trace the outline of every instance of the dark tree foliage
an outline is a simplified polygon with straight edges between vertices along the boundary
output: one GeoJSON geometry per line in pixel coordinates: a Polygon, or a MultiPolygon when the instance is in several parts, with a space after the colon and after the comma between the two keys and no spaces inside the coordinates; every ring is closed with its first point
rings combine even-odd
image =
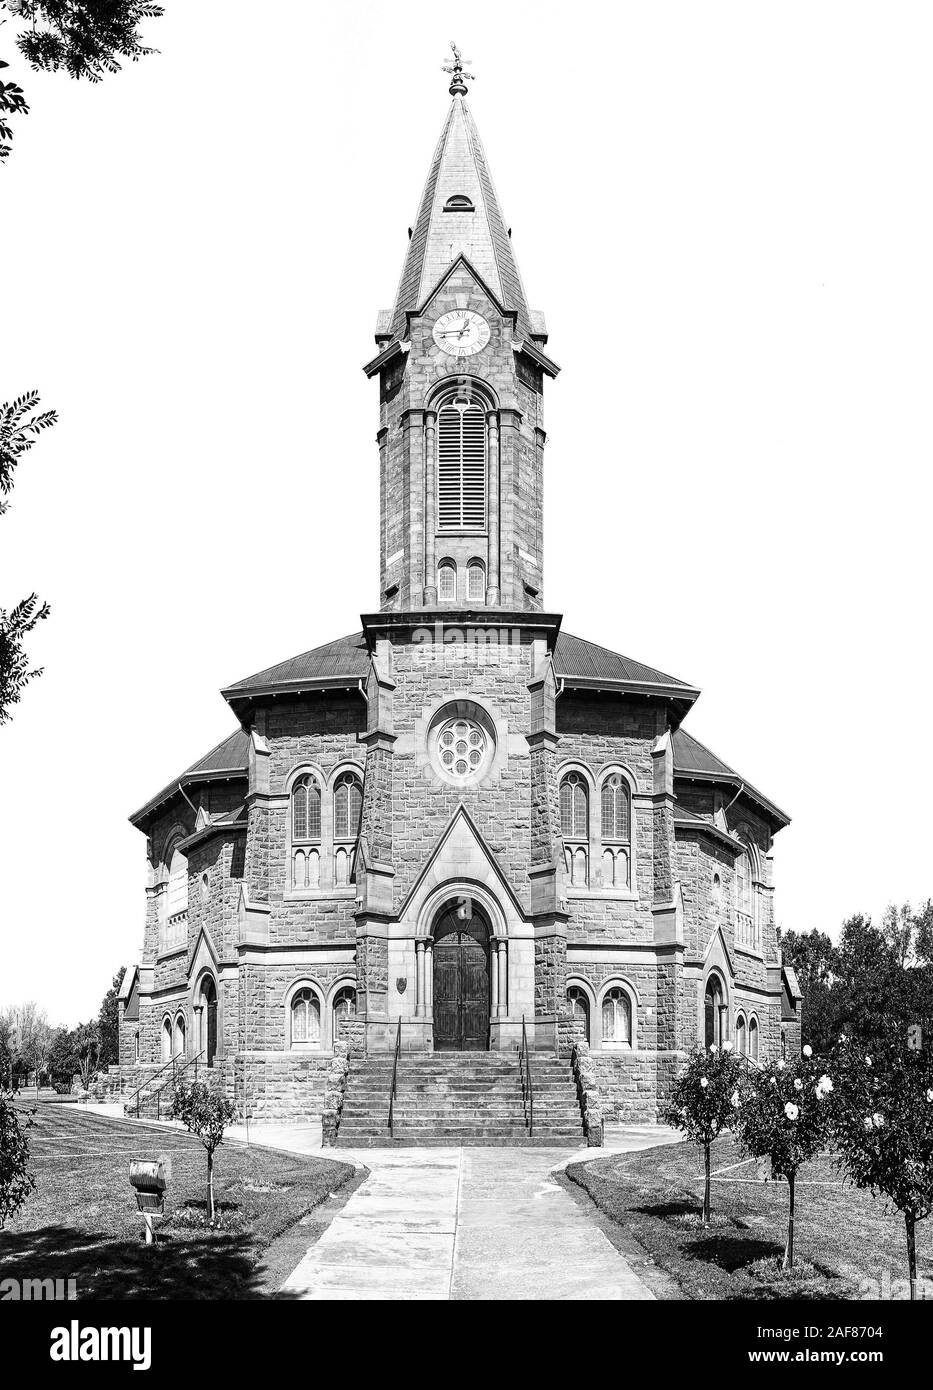
{"type": "MultiPolygon", "coordinates": [[[[11,610],[0,608],[0,726],[11,718],[11,707],[18,702],[24,686],[41,673],[41,669],[30,670],[23,641],[49,613],[49,604],[41,602],[34,592],[22,600],[11,610]]],[[[33,446],[38,435],[57,421],[57,414],[54,410],[38,411],[39,396],[37,391],[30,391],[12,401],[0,404],[0,516],[9,508],[6,500],[12,489],[14,472],[21,456],[33,446]]]]}
{"type": "MultiPolygon", "coordinates": [[[[138,30],[143,21],[162,16],[163,6],[143,0],[4,0],[0,0],[0,8],[7,10],[6,21],[18,21],[21,27],[14,41],[19,52],[35,70],[52,71],[64,70],[72,77],[98,82],[107,74],[121,71],[121,59],[135,62],[156,50],[141,43],[138,30]]],[[[15,84],[0,84],[0,161],[9,155],[12,132],[2,114],[26,114],[29,109],[21,89],[15,84]]]]}
{"type": "Polygon", "coordinates": [[[795,970],[802,993],[801,1007],[808,1039],[817,1053],[824,1054],[830,1050],[838,1032],[836,1025],[836,1002],[831,991],[835,948],[828,934],[815,929],[809,932],[781,931],[780,944],[783,960],[795,970]]]}
{"type": "Polygon", "coordinates": [[[97,1029],[100,1047],[99,1064],[101,1069],[119,1061],[119,1023],[118,996],[126,968],[121,968],[113,978],[111,986],[103,998],[97,1023],[97,1029]]]}
{"type": "Polygon", "coordinates": [[[4,1229],[6,1222],[22,1205],[35,1187],[35,1180],[29,1168],[29,1146],[25,1131],[34,1124],[31,1116],[21,1112],[13,1100],[0,1091],[0,1230],[4,1229]]]}

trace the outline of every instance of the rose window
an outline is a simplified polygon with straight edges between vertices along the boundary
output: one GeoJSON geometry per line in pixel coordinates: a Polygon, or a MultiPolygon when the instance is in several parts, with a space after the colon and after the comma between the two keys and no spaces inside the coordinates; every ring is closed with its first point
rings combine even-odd
{"type": "Polygon", "coordinates": [[[458,780],[465,780],[476,774],[484,762],[488,745],[486,733],[478,724],[466,719],[451,720],[441,728],[438,741],[438,752],[442,766],[447,775],[458,780]]]}

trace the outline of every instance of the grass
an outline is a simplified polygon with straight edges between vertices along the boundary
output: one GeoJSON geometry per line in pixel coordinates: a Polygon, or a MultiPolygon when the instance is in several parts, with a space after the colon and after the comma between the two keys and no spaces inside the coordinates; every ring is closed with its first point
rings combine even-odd
{"type": "MultiPolygon", "coordinates": [[[[786,1235],[787,1183],[768,1180],[768,1166],[744,1159],[731,1135],[713,1145],[712,1226],[704,1229],[700,1223],[703,1186],[703,1153],[686,1142],[568,1166],[567,1175],[587,1192],[599,1208],[630,1233],[660,1268],[673,1277],[686,1299],[743,1300],[905,1297],[907,1272],[905,1231],[902,1217],[869,1194],[844,1185],[829,1155],[802,1168],[796,1185],[795,1270],[782,1273],[780,1266],[786,1235]]],[[[933,1221],[918,1226],[918,1272],[933,1298],[933,1221]]]]}
{"type": "Polygon", "coordinates": [[[183,1131],[98,1117],[77,1106],[59,1107],[40,1104],[29,1137],[37,1188],[0,1236],[0,1266],[6,1279],[75,1279],[78,1298],[251,1298],[271,1295],[284,1275],[271,1255],[273,1245],[355,1174],[351,1165],[327,1159],[284,1154],[225,1141],[215,1156],[214,1183],[220,1218],[212,1229],[206,1215],[206,1155],[199,1141],[183,1131]],[[130,1160],[159,1158],[170,1161],[164,1220],[156,1223],[158,1242],[148,1248],[142,1241],[143,1226],[127,1176],[130,1160]]]}

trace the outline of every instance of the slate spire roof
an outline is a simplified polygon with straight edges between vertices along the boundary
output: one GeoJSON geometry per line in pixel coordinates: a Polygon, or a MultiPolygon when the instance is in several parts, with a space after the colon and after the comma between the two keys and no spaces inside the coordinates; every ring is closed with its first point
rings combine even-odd
{"type": "Polygon", "coordinates": [[[390,321],[389,338],[404,338],[407,312],[418,311],[459,256],[466,258],[504,308],[517,313],[516,334],[521,339],[533,334],[532,321],[509,234],[475,122],[464,97],[455,94],[435,150],[411,237],[390,321]]]}

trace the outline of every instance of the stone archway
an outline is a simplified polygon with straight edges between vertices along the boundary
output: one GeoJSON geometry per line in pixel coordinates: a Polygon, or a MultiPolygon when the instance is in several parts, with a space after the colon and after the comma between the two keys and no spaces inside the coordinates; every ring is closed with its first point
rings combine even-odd
{"type": "Polygon", "coordinates": [[[433,925],[433,1038],[435,1050],[488,1050],[489,1032],[491,1005],[490,926],[485,914],[474,901],[459,898],[442,906],[433,925]]]}

